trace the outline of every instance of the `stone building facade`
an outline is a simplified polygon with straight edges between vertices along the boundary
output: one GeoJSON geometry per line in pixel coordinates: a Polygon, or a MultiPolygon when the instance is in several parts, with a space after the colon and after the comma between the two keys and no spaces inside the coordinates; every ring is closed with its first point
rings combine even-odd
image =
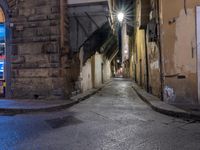
{"type": "Polygon", "coordinates": [[[5,76],[6,84],[6,97],[25,98],[63,98],[70,94],[71,86],[71,80],[68,75],[72,68],[70,67],[71,63],[69,56],[68,29],[69,24],[68,22],[67,1],[65,0],[16,0],[2,0],[0,3],[6,17],[6,64],[5,70],[6,74],[5,76]]]}

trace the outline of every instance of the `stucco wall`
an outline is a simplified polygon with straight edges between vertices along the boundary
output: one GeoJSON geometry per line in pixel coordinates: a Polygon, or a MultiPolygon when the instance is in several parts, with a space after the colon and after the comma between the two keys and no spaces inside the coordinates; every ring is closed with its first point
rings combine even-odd
{"type": "Polygon", "coordinates": [[[111,70],[110,61],[97,52],[89,59],[87,61],[84,65],[83,62],[83,49],[81,49],[79,55],[81,67],[80,65],[80,71],[81,87],[81,91],[83,92],[88,90],[94,87],[98,87],[102,85],[102,83],[108,81],[111,77],[111,70]]]}
{"type": "Polygon", "coordinates": [[[102,56],[100,54],[96,53],[95,56],[95,81],[94,86],[97,87],[103,83],[102,77],[103,71],[102,73],[103,69],[103,65],[102,67],[103,60],[102,62],[102,56]]]}
{"type": "Polygon", "coordinates": [[[161,0],[160,3],[161,13],[160,11],[161,21],[161,42],[163,55],[164,77],[165,75],[164,81],[164,85],[174,90],[174,97],[168,97],[165,93],[165,100],[176,103],[197,103],[197,63],[197,59],[196,52],[197,54],[196,43],[196,28],[195,21],[196,14],[195,14],[197,2],[199,5],[199,1],[193,0],[187,0],[184,7],[184,1],[176,0],[170,2],[170,4],[168,0],[161,0]]]}
{"type": "Polygon", "coordinates": [[[112,74],[111,71],[111,62],[109,60],[105,59],[104,61],[103,70],[103,77],[105,83],[107,81],[110,80],[112,74]]]}
{"type": "Polygon", "coordinates": [[[133,64],[131,60],[131,66],[133,71],[132,73],[133,78],[136,78],[137,83],[142,87],[145,88],[147,88],[147,79],[148,77],[149,81],[149,92],[153,93],[152,94],[157,96],[160,97],[161,93],[160,74],[159,52],[159,49],[156,43],[154,42],[150,42],[148,41],[148,37],[145,33],[145,30],[139,29],[139,27],[136,31],[136,36],[135,34],[136,41],[135,39],[135,44],[133,52],[133,58],[131,55],[130,59],[133,59],[133,64]],[[149,76],[147,77],[146,62],[146,53],[145,51],[147,47],[148,66],[149,76]],[[135,67],[134,65],[136,65],[136,69],[135,67]],[[145,44],[146,41],[146,46],[145,44]]]}
{"type": "Polygon", "coordinates": [[[149,72],[149,84],[150,92],[154,95],[158,96],[159,98],[161,95],[161,85],[160,74],[160,70],[159,53],[159,49],[155,42],[149,42],[147,43],[148,47],[147,45],[148,51],[148,56],[149,72]]]}
{"type": "Polygon", "coordinates": [[[88,90],[91,89],[92,89],[92,74],[91,63],[91,59],[89,59],[84,66],[83,65],[82,71],[80,75],[81,79],[82,77],[81,88],[83,92],[88,90]]]}
{"type": "Polygon", "coordinates": [[[135,42],[136,47],[135,48],[137,52],[136,53],[136,76],[138,84],[144,88],[146,87],[146,62],[145,55],[146,57],[145,52],[145,31],[138,28],[136,32],[136,44],[135,42]]]}
{"type": "Polygon", "coordinates": [[[82,92],[86,91],[92,88],[93,87],[92,82],[92,70],[91,59],[88,59],[86,63],[84,65],[83,63],[83,59],[84,53],[83,48],[81,48],[79,53],[80,65],[80,87],[82,92]]]}

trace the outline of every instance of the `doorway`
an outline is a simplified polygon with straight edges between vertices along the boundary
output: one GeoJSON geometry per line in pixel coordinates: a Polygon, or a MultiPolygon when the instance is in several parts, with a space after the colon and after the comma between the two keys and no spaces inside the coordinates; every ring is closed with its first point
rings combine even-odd
{"type": "Polygon", "coordinates": [[[196,33],[197,32],[196,36],[197,34],[197,63],[198,77],[198,101],[200,104],[200,6],[197,6],[196,11],[196,24],[197,22],[196,27],[197,28],[196,31],[197,29],[196,33]]]}

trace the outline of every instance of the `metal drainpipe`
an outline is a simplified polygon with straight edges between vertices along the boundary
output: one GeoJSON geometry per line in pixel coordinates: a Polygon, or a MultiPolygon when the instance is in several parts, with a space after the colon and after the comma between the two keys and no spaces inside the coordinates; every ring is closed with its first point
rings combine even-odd
{"type": "Polygon", "coordinates": [[[163,102],[164,98],[163,92],[164,88],[164,78],[163,67],[162,58],[163,60],[162,54],[161,43],[160,39],[161,41],[161,35],[160,20],[160,16],[159,12],[160,14],[159,0],[157,0],[157,15],[159,16],[157,16],[159,28],[158,29],[159,36],[158,34],[159,37],[158,42],[157,40],[159,51],[159,58],[160,70],[160,74],[161,88],[161,99],[163,102]]]}
{"type": "Polygon", "coordinates": [[[64,0],[60,0],[60,32],[61,36],[60,43],[61,48],[63,48],[64,44],[64,34],[63,36],[64,32],[63,30],[64,26],[63,28],[64,24],[64,16],[65,18],[64,13],[64,0]]]}
{"type": "Polygon", "coordinates": [[[145,53],[146,57],[145,55],[146,59],[145,57],[146,61],[146,82],[147,86],[146,84],[147,88],[146,86],[147,90],[146,88],[147,92],[149,92],[149,68],[148,64],[149,66],[148,56],[147,43],[147,35],[146,37],[147,33],[147,29],[145,29],[145,53]]]}

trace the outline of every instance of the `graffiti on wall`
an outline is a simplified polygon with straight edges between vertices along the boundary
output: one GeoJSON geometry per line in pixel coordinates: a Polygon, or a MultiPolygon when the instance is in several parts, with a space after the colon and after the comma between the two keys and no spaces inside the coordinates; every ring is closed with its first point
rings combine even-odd
{"type": "Polygon", "coordinates": [[[165,86],[164,91],[164,99],[167,103],[171,103],[175,102],[176,96],[174,89],[168,86],[165,86]]]}

